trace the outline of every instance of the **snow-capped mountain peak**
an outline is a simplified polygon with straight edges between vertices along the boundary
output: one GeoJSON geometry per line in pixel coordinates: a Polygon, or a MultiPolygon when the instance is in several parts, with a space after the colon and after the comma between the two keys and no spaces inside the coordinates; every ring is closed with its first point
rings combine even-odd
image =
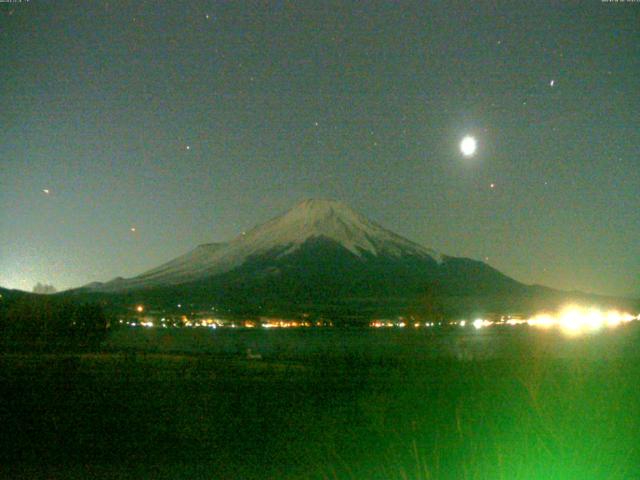
{"type": "MultiPolygon", "coordinates": [[[[239,236],[227,243],[205,244],[167,263],[133,278],[119,282],[111,286],[118,289],[127,288],[140,288],[149,286],[177,284],[225,273],[245,263],[247,259],[276,252],[281,257],[294,252],[309,240],[322,238],[336,243],[358,257],[366,255],[374,256],[431,258],[439,262],[441,258],[437,252],[427,249],[396,234],[378,225],[339,201],[309,199],[301,202],[287,212],[239,236]]],[[[109,290],[111,282],[103,285],[104,289],[109,290]]]]}
{"type": "Polygon", "coordinates": [[[254,229],[239,237],[240,241],[258,251],[268,250],[275,247],[288,245],[287,254],[309,239],[323,237],[338,243],[359,257],[366,252],[373,255],[386,254],[397,256],[405,254],[438,257],[437,253],[426,249],[395,234],[374,223],[341,202],[333,200],[308,199],[303,201],[284,214],[254,229]]]}

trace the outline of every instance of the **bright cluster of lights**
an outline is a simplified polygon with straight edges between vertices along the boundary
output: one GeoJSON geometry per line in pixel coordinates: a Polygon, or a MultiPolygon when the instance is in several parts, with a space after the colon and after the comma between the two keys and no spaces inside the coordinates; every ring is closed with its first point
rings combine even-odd
{"type": "Polygon", "coordinates": [[[145,307],[142,305],[133,306],[133,311],[137,314],[135,318],[131,318],[127,319],[123,318],[119,319],[119,324],[134,327],[156,327],[167,328],[174,327],[197,328],[203,327],[212,329],[225,328],[243,328],[250,329],[258,327],[271,328],[298,328],[321,327],[333,327],[333,322],[329,320],[321,319],[314,321],[309,319],[310,315],[307,313],[303,314],[301,320],[295,319],[272,318],[262,317],[256,320],[226,320],[209,316],[203,317],[197,315],[191,318],[186,315],[182,315],[178,318],[170,317],[163,317],[159,319],[152,315],[138,315],[145,311],[145,307]]]}
{"type": "Polygon", "coordinates": [[[478,318],[473,321],[473,325],[475,329],[478,329],[489,326],[493,324],[493,322],[484,319],[478,318]]]}
{"type": "MultiPolygon", "coordinates": [[[[378,319],[370,321],[369,326],[375,328],[403,328],[407,327],[420,328],[425,328],[457,325],[461,327],[472,326],[477,330],[496,325],[507,325],[511,326],[524,325],[542,329],[557,328],[569,335],[578,335],[583,333],[594,332],[607,328],[613,328],[640,318],[629,313],[616,310],[603,311],[596,308],[587,308],[574,305],[570,305],[555,313],[543,313],[527,318],[520,316],[504,316],[497,320],[481,318],[446,322],[421,322],[413,317],[406,318],[402,316],[392,319],[378,319]]],[[[332,327],[334,322],[326,320],[311,321],[308,314],[304,314],[301,320],[267,317],[261,317],[257,320],[250,320],[228,321],[213,317],[199,318],[188,318],[185,314],[176,319],[162,317],[159,322],[151,315],[139,315],[134,319],[120,319],[118,323],[134,327],[140,326],[149,328],[156,327],[166,328],[173,327],[205,327],[216,329],[221,327],[230,328],[289,328],[332,327]]],[[[142,314],[146,309],[144,305],[137,305],[132,308],[138,314],[142,314]]]]}
{"type": "MultiPolygon", "coordinates": [[[[599,331],[604,328],[612,328],[636,320],[640,320],[640,315],[634,316],[626,312],[621,312],[617,310],[612,310],[604,312],[596,308],[586,308],[572,305],[564,308],[556,314],[545,313],[536,315],[528,319],[510,318],[494,321],[478,318],[472,322],[474,328],[479,329],[495,325],[519,325],[524,324],[541,329],[558,328],[570,335],[577,335],[583,333],[599,331]]],[[[461,321],[459,325],[464,326],[466,321],[461,321]]]]}
{"type": "Polygon", "coordinates": [[[379,320],[375,320],[371,322],[370,323],[370,327],[377,328],[388,328],[396,326],[396,323],[392,322],[393,321],[379,320]]]}
{"type": "Polygon", "coordinates": [[[605,312],[595,308],[587,309],[571,306],[563,309],[556,317],[544,314],[530,318],[527,322],[530,325],[542,328],[549,328],[554,326],[558,326],[565,332],[569,334],[577,334],[592,331],[597,331],[603,328],[613,328],[625,323],[639,319],[628,313],[612,310],[605,312]]]}
{"type": "MultiPolygon", "coordinates": [[[[394,327],[403,328],[409,325],[415,328],[426,327],[433,327],[437,324],[434,322],[425,322],[423,323],[419,322],[407,323],[403,317],[401,317],[397,320],[374,320],[369,323],[369,326],[373,328],[390,328],[394,327]]],[[[437,325],[441,325],[440,321],[437,325]]]]}
{"type": "Polygon", "coordinates": [[[286,320],[274,319],[263,321],[262,326],[264,328],[289,328],[310,327],[312,326],[311,322],[307,321],[286,320]]]}
{"type": "Polygon", "coordinates": [[[221,321],[217,319],[213,318],[201,318],[201,319],[190,322],[194,325],[191,325],[195,327],[200,327],[217,328],[223,325],[221,321]]]}

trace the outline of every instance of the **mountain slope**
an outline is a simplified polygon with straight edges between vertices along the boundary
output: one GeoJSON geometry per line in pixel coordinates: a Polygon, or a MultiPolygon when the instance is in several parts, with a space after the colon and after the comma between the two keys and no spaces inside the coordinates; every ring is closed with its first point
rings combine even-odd
{"type": "Polygon", "coordinates": [[[237,302],[277,303],[281,301],[291,304],[302,303],[308,304],[341,302],[356,299],[367,299],[378,302],[385,299],[411,297],[428,292],[440,295],[476,295],[486,293],[500,293],[520,291],[524,286],[481,262],[444,256],[437,261],[429,256],[407,255],[396,257],[385,255],[377,255],[367,252],[357,255],[349,251],[336,241],[323,237],[315,237],[307,241],[294,251],[285,255],[278,249],[248,258],[241,266],[225,273],[183,284],[177,287],[181,297],[222,300],[237,302]]]}

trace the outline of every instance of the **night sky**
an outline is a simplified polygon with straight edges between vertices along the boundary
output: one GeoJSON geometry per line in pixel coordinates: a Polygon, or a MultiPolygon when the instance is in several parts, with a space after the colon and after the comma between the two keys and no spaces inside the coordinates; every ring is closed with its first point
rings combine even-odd
{"type": "Polygon", "coordinates": [[[38,282],[51,283],[59,290],[119,276],[133,276],[206,242],[224,241],[287,210],[304,198],[336,198],[404,237],[447,254],[480,259],[520,281],[608,294],[640,296],[640,3],[613,3],[594,0],[555,2],[275,2],[75,2],[34,0],[0,5],[0,286],[30,290],[38,282]],[[473,135],[479,144],[475,156],[465,157],[458,146],[465,135],[473,135]]]}

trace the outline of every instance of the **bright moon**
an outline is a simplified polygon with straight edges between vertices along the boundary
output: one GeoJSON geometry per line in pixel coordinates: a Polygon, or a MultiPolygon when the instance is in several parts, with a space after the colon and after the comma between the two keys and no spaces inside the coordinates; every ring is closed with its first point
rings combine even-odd
{"type": "Polygon", "coordinates": [[[475,138],[471,136],[465,136],[460,143],[460,149],[463,155],[467,156],[472,156],[476,152],[477,146],[477,142],[475,138]]]}

